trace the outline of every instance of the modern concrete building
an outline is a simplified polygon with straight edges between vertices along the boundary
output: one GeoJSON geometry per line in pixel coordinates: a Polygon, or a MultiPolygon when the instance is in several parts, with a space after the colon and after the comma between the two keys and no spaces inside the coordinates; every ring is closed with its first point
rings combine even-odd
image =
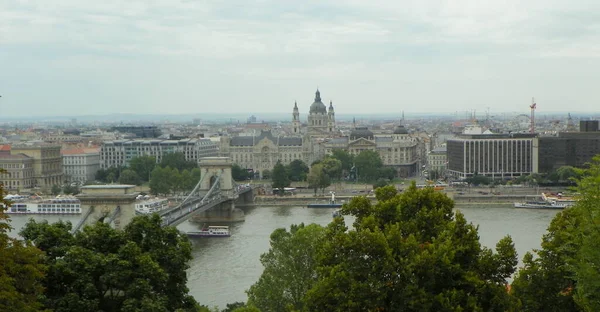
{"type": "Polygon", "coordinates": [[[203,157],[211,157],[218,156],[218,145],[208,139],[199,139],[167,140],[118,140],[105,142],[101,145],[100,154],[100,167],[104,169],[111,167],[122,166],[127,166],[132,158],[144,155],[156,157],[157,163],[161,161],[163,155],[175,152],[179,152],[184,154],[186,160],[197,162],[203,157]]]}
{"type": "Polygon", "coordinates": [[[487,176],[494,178],[504,178],[525,175],[538,172],[538,140],[535,134],[479,134],[477,135],[462,135],[457,138],[453,139],[447,141],[448,174],[455,178],[466,178],[471,177],[477,174],[487,176]]]}
{"type": "Polygon", "coordinates": [[[583,167],[587,163],[596,155],[600,154],[600,133],[598,125],[598,121],[580,121],[580,132],[559,132],[557,137],[539,137],[539,172],[549,173],[563,166],[583,167]]]}
{"type": "Polygon", "coordinates": [[[88,181],[93,181],[97,172],[100,168],[100,148],[75,148],[62,151],[63,159],[63,167],[65,179],[68,183],[76,182],[83,184],[88,181]]]}
{"type": "Polygon", "coordinates": [[[42,143],[29,143],[25,144],[13,145],[11,148],[11,154],[23,154],[33,159],[33,166],[35,183],[34,187],[38,187],[45,191],[49,190],[54,185],[62,185],[64,181],[63,177],[62,156],[60,152],[62,146],[42,143]]]}

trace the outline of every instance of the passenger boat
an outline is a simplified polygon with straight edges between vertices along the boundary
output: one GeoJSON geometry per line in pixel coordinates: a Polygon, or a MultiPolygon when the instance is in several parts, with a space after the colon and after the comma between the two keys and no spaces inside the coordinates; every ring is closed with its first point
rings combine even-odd
{"type": "Polygon", "coordinates": [[[555,205],[564,207],[568,207],[573,205],[576,203],[576,199],[574,197],[570,196],[563,195],[563,193],[558,192],[560,193],[542,193],[542,197],[544,201],[555,204],[555,205]]]}
{"type": "Polygon", "coordinates": [[[228,226],[207,226],[209,227],[204,227],[199,231],[190,231],[186,233],[188,236],[193,237],[230,237],[230,233],[229,228],[228,226]]]}
{"type": "Polygon", "coordinates": [[[53,215],[70,214],[81,214],[81,207],[79,199],[70,196],[64,197],[58,197],[50,199],[43,199],[40,197],[25,198],[14,201],[5,212],[11,214],[49,214],[53,215]]]}
{"type": "Polygon", "coordinates": [[[529,201],[527,202],[518,202],[514,203],[514,207],[517,208],[541,209],[565,209],[563,208],[569,207],[568,206],[557,204],[553,202],[541,201],[529,201]]]}

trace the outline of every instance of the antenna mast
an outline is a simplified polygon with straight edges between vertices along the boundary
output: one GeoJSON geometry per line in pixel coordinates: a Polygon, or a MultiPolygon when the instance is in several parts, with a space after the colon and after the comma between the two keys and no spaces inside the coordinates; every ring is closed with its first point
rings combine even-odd
{"type": "Polygon", "coordinates": [[[532,98],[532,103],[530,106],[531,111],[530,122],[531,122],[530,129],[530,133],[535,133],[535,114],[536,104],[534,98],[532,98]]]}

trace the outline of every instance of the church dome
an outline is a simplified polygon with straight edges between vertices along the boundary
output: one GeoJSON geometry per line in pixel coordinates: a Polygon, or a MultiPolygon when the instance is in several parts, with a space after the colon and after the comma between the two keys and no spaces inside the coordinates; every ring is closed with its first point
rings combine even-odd
{"type": "Polygon", "coordinates": [[[315,101],[313,103],[310,107],[309,113],[312,114],[320,113],[325,114],[327,111],[326,107],[324,103],[322,103],[319,90],[317,90],[316,93],[315,97],[315,101]]]}
{"type": "Polygon", "coordinates": [[[398,125],[395,129],[393,133],[396,134],[408,134],[408,132],[406,128],[402,125],[398,125]]]}
{"type": "Polygon", "coordinates": [[[366,127],[356,127],[350,134],[350,140],[355,140],[361,138],[363,138],[369,140],[373,140],[374,137],[372,132],[366,127]]]}

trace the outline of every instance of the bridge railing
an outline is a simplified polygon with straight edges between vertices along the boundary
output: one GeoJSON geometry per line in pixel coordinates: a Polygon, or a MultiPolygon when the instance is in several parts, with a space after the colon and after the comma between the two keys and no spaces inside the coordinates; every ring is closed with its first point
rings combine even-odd
{"type": "Polygon", "coordinates": [[[71,232],[72,234],[80,230],[80,229],[86,221],[88,217],[92,214],[94,210],[94,206],[90,206],[87,212],[86,213],[72,229],[71,232]]]}
{"type": "Polygon", "coordinates": [[[174,209],[168,214],[164,218],[163,222],[163,226],[173,225],[174,223],[178,224],[181,219],[185,219],[191,214],[202,208],[204,205],[209,204],[217,200],[221,199],[220,188],[220,182],[221,176],[223,172],[221,171],[213,183],[213,184],[205,196],[194,206],[189,208],[186,212],[182,211],[183,205],[183,201],[178,207],[174,209]],[[174,214],[177,215],[175,218],[170,217],[174,214]]]}

